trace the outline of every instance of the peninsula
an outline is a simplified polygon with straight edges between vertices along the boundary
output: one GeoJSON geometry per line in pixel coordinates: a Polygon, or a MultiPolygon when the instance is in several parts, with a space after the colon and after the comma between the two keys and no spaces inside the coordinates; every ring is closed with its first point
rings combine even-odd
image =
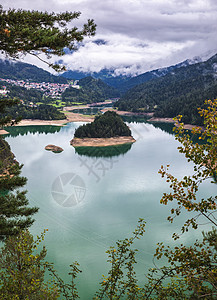
{"type": "Polygon", "coordinates": [[[95,120],[91,123],[86,124],[81,126],[76,129],[74,136],[70,143],[72,145],[75,147],[91,146],[96,147],[101,146],[105,147],[106,146],[119,145],[123,144],[134,143],[135,141],[131,134],[131,130],[129,128],[124,122],[120,116],[115,113],[117,112],[112,111],[108,111],[103,114],[95,117],[95,120]]]}

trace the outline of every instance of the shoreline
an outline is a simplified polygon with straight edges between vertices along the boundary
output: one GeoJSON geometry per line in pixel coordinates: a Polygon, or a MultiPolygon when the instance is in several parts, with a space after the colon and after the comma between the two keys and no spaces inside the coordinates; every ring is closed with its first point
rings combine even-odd
{"type": "MultiPolygon", "coordinates": [[[[66,117],[66,119],[58,120],[49,120],[31,119],[24,119],[22,120],[17,124],[13,126],[17,126],[15,127],[23,126],[44,126],[48,125],[55,126],[63,126],[71,122],[90,122],[94,121],[94,116],[92,117],[70,112],[67,112],[66,117]]],[[[10,133],[5,130],[0,130],[0,135],[4,135],[10,133]]]]}
{"type": "Polygon", "coordinates": [[[21,120],[17,125],[14,126],[20,126],[43,125],[62,126],[63,126],[68,123],[73,122],[91,122],[94,120],[94,116],[92,117],[67,111],[66,113],[65,111],[66,119],[58,120],[45,120],[29,119],[25,119],[21,120]]]}
{"type": "MultiPolygon", "coordinates": [[[[167,123],[174,124],[175,127],[178,127],[177,123],[174,123],[176,122],[172,119],[174,118],[164,118],[156,117],[152,117],[152,118],[147,121],[147,122],[162,123],[167,123]]],[[[184,129],[187,130],[191,130],[196,127],[199,127],[203,129],[203,127],[198,125],[186,124],[184,124],[184,129]]]]}
{"type": "MultiPolygon", "coordinates": [[[[82,108],[86,108],[90,107],[86,105],[78,107],[80,106],[74,107],[76,106],[70,107],[65,107],[63,111],[66,117],[66,119],[60,120],[51,120],[31,119],[24,119],[22,120],[17,124],[13,126],[39,126],[44,125],[44,126],[48,125],[55,126],[63,126],[71,122],[93,122],[95,117],[94,115],[92,116],[87,115],[87,116],[77,113],[73,113],[71,110],[82,108]]],[[[124,111],[116,111],[118,115],[125,116],[132,116],[145,115],[152,116],[145,113],[136,113],[124,111]]],[[[8,134],[9,133],[5,130],[0,130],[0,135],[8,134]]],[[[110,110],[109,108],[104,111],[110,110]]]]}
{"type": "Polygon", "coordinates": [[[173,118],[163,118],[157,117],[153,117],[149,119],[148,122],[158,122],[169,123],[173,123],[174,125],[175,121],[174,122],[173,118]]]}
{"type": "MultiPolygon", "coordinates": [[[[66,107],[63,108],[63,111],[66,117],[66,119],[60,120],[50,120],[28,119],[24,119],[14,126],[44,126],[48,125],[55,126],[63,126],[71,122],[93,122],[95,117],[96,116],[85,115],[77,113],[73,113],[73,110],[78,109],[87,108],[91,107],[91,103],[86,105],[82,105],[66,107]]],[[[153,117],[153,113],[138,113],[126,111],[116,111],[117,114],[121,116],[143,116],[152,117],[146,121],[151,122],[172,123],[176,126],[174,121],[173,118],[165,118],[153,117]]],[[[183,129],[193,130],[191,129],[197,125],[185,124],[183,129]]],[[[0,135],[5,135],[9,133],[5,130],[0,130],[0,135]]],[[[111,108],[106,108],[102,111],[104,112],[110,110],[114,110],[111,108]]],[[[109,102],[107,102],[100,102],[96,104],[105,104],[109,102]]]]}
{"type": "Polygon", "coordinates": [[[4,135],[10,133],[6,131],[7,130],[1,129],[0,131],[0,135],[4,135]]]}
{"type": "Polygon", "coordinates": [[[70,142],[70,144],[74,147],[102,147],[119,145],[124,144],[130,144],[136,142],[136,140],[131,136],[119,136],[121,137],[102,138],[73,138],[70,142]]]}

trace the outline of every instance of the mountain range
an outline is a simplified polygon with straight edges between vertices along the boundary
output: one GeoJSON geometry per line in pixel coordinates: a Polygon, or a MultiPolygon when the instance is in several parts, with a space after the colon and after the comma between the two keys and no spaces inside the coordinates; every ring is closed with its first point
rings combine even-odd
{"type": "Polygon", "coordinates": [[[183,114],[183,120],[185,123],[198,124],[202,122],[198,114],[198,107],[203,107],[204,100],[209,98],[211,99],[217,97],[217,54],[206,61],[177,68],[172,70],[165,75],[158,78],[154,78],[148,81],[138,85],[126,92],[116,104],[120,110],[135,111],[135,112],[142,111],[151,111],[155,113],[155,116],[164,117],[174,117],[179,114],[183,114]]]}
{"type": "Polygon", "coordinates": [[[104,69],[99,72],[85,72],[79,71],[73,70],[75,71],[69,70],[60,75],[64,77],[64,78],[71,79],[78,79],[78,80],[82,79],[86,77],[92,77],[96,79],[100,79],[107,84],[119,90],[120,91],[121,90],[120,87],[123,83],[127,82],[131,77],[129,77],[122,75],[116,76],[115,74],[115,70],[105,69],[104,69]]]}
{"type": "Polygon", "coordinates": [[[176,69],[182,67],[184,67],[201,62],[205,60],[207,56],[210,57],[210,53],[206,53],[200,57],[198,56],[192,59],[188,59],[182,62],[175,65],[170,66],[146,72],[136,76],[132,76],[116,75],[115,73],[115,69],[104,69],[99,72],[85,72],[73,70],[69,70],[60,75],[68,79],[81,79],[90,76],[97,79],[100,79],[109,85],[114,87],[119,90],[120,93],[123,94],[135,86],[156,78],[162,77],[176,69]]]}
{"type": "Polygon", "coordinates": [[[6,60],[0,59],[0,78],[18,80],[27,80],[39,82],[43,82],[62,83],[67,83],[67,79],[63,77],[53,75],[50,73],[36,66],[29,64],[17,61],[10,60],[4,59],[6,60]]]}
{"type": "Polygon", "coordinates": [[[198,107],[202,107],[205,99],[217,97],[217,54],[216,54],[204,62],[200,57],[193,60],[187,60],[176,65],[158,69],[133,77],[119,76],[115,76],[115,71],[105,69],[97,73],[85,73],[74,71],[68,71],[59,76],[52,75],[48,72],[34,66],[20,62],[12,63],[6,60],[0,60],[0,78],[25,79],[39,81],[57,82],[62,83],[67,82],[67,78],[79,79],[80,90],[72,87],[66,90],[62,95],[62,100],[66,102],[76,102],[89,103],[96,102],[110,98],[115,98],[121,95],[121,99],[115,103],[119,110],[123,110],[137,112],[153,112],[156,117],[174,117],[179,114],[183,114],[183,121],[186,123],[199,124],[203,123],[198,114],[198,107]],[[86,76],[91,74],[93,76],[86,76]]]}

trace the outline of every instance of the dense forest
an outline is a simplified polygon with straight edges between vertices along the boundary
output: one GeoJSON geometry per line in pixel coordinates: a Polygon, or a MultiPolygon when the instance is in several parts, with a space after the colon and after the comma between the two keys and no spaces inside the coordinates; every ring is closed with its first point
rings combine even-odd
{"type": "Polygon", "coordinates": [[[131,136],[131,131],[127,125],[124,122],[121,117],[114,112],[112,111],[107,111],[102,115],[96,116],[94,122],[83,125],[77,128],[75,132],[74,137],[79,138],[107,138],[119,136],[131,136]]]}
{"type": "Polygon", "coordinates": [[[118,91],[114,88],[110,86],[109,86],[101,80],[99,79],[95,79],[92,77],[86,77],[82,79],[79,82],[80,89],[72,88],[72,87],[65,90],[65,91],[62,95],[62,100],[65,102],[72,102],[91,103],[103,101],[110,98],[115,98],[119,96],[120,95],[118,91]]]}
{"type": "Polygon", "coordinates": [[[39,82],[43,82],[62,83],[67,83],[67,79],[63,77],[59,76],[52,75],[52,74],[44,70],[33,65],[21,62],[19,62],[11,60],[4,60],[0,59],[0,78],[5,78],[17,80],[27,80],[39,82]]]}
{"type": "Polygon", "coordinates": [[[13,85],[9,84],[5,82],[1,83],[1,85],[5,85],[10,92],[8,95],[8,97],[13,98],[18,98],[28,103],[31,102],[35,103],[43,101],[42,100],[43,96],[43,92],[39,90],[35,89],[27,89],[24,87],[13,85]]]}
{"type": "Polygon", "coordinates": [[[22,117],[22,119],[31,119],[50,120],[54,120],[65,119],[66,117],[63,113],[59,111],[56,107],[49,105],[42,104],[35,107],[28,106],[21,104],[18,105],[10,108],[6,110],[5,114],[1,114],[4,116],[5,115],[10,115],[14,119],[17,117],[22,117]]]}
{"type": "Polygon", "coordinates": [[[217,54],[205,62],[199,63],[176,69],[172,72],[162,77],[154,79],[139,85],[128,91],[115,105],[119,108],[117,109],[137,112],[146,111],[155,111],[155,116],[162,117],[174,117],[179,114],[183,114],[183,120],[185,123],[202,124],[202,121],[198,113],[197,107],[203,107],[204,99],[214,99],[217,95],[217,86],[216,71],[215,67],[217,62],[217,54]]]}

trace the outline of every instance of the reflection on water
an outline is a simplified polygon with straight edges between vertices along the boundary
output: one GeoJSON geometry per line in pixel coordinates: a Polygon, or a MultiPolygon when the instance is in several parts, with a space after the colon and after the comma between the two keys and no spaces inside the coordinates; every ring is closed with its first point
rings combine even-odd
{"type": "Polygon", "coordinates": [[[35,126],[20,126],[6,127],[5,130],[10,133],[4,136],[10,137],[23,136],[29,134],[29,133],[33,134],[37,134],[46,133],[44,134],[52,133],[56,133],[60,131],[61,127],[62,126],[44,125],[39,125],[35,126]]]}
{"type": "Polygon", "coordinates": [[[91,157],[112,157],[116,156],[123,155],[129,151],[131,149],[132,145],[133,144],[123,144],[121,145],[112,146],[102,147],[75,147],[75,153],[79,154],[80,155],[91,157]]]}
{"type": "MultiPolygon", "coordinates": [[[[151,123],[155,128],[159,128],[163,131],[172,135],[175,135],[175,131],[173,129],[175,128],[174,124],[170,123],[166,123],[154,122],[152,123],[151,123]]],[[[193,142],[194,143],[203,144],[207,142],[207,140],[205,140],[199,139],[200,135],[198,134],[192,134],[192,131],[190,130],[185,130],[185,134],[188,134],[190,138],[193,142]]]]}
{"type": "Polygon", "coordinates": [[[121,116],[124,121],[130,123],[143,123],[147,121],[148,119],[146,116],[142,115],[136,115],[134,116],[121,116]]]}
{"type": "Polygon", "coordinates": [[[174,126],[174,124],[172,123],[166,123],[156,122],[152,122],[154,123],[150,123],[156,128],[160,128],[163,131],[170,134],[174,135],[175,134],[173,130],[174,126]]]}
{"type": "Polygon", "coordinates": [[[103,109],[104,108],[112,107],[112,103],[109,103],[105,104],[107,103],[103,103],[101,104],[90,104],[90,107],[94,107],[103,109]]]}
{"type": "Polygon", "coordinates": [[[94,115],[100,112],[101,112],[102,108],[92,107],[93,108],[89,108],[75,109],[70,112],[86,115],[94,115]]]}
{"type": "MultiPolygon", "coordinates": [[[[130,124],[135,123],[135,124],[140,123],[146,124],[148,122],[149,118],[145,116],[141,115],[136,116],[136,115],[134,116],[122,116],[122,119],[130,124]]],[[[174,134],[173,130],[174,124],[172,123],[168,123],[154,122],[150,122],[155,128],[159,128],[163,131],[170,134],[174,134]]]]}
{"type": "MultiPolygon", "coordinates": [[[[158,122],[149,122],[149,118],[148,118],[144,116],[139,116],[122,116],[122,118],[124,121],[129,123],[133,127],[134,127],[133,123],[135,124],[139,123],[143,124],[144,127],[147,127],[147,124],[150,124],[156,128],[158,128],[162,130],[162,131],[171,135],[175,135],[175,131],[173,130],[175,127],[176,126],[172,123],[158,122]]],[[[199,139],[199,137],[201,135],[193,135],[191,130],[186,130],[185,133],[189,134],[190,137],[194,143],[202,144],[208,142],[205,140],[206,141],[199,139]]]]}
{"type": "Polygon", "coordinates": [[[106,104],[94,104],[94,106],[89,105],[91,106],[89,108],[85,108],[75,109],[70,112],[77,113],[85,115],[94,115],[100,113],[102,113],[104,108],[112,107],[112,104],[110,103],[106,104]]]}

